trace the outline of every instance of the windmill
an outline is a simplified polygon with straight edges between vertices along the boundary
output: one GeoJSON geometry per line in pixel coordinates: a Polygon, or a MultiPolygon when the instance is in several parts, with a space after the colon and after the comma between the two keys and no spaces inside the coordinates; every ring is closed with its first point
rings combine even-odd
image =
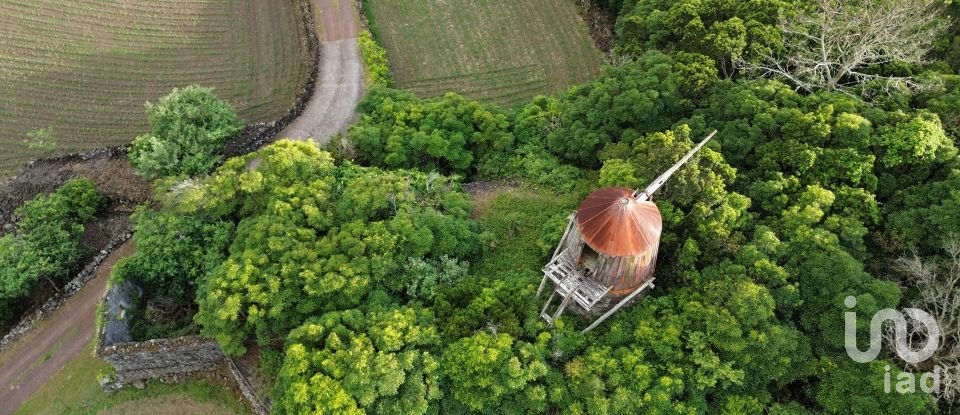
{"type": "Polygon", "coordinates": [[[570,217],[567,227],[549,262],[543,267],[544,276],[537,291],[538,298],[550,281],[554,288],[539,315],[551,326],[572,302],[581,314],[590,315],[602,314],[582,332],[590,331],[642,293],[654,287],[654,273],[662,228],[662,218],[658,208],[651,200],[653,194],[703,147],[717,132],[713,131],[678,161],[643,190],[615,187],[599,189],[590,194],[570,217]],[[549,314],[548,309],[558,296],[561,300],[555,311],[549,314]]]}

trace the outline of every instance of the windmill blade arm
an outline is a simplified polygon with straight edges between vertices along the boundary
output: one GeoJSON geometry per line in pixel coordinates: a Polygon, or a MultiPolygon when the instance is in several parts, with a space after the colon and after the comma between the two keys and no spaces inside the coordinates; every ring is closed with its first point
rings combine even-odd
{"type": "Polygon", "coordinates": [[[698,153],[707,142],[712,139],[718,130],[714,130],[705,137],[705,138],[686,154],[676,163],[658,177],[649,185],[644,190],[635,192],[634,196],[637,201],[644,201],[649,200],[654,193],[668,181],[670,177],[674,174],[697,153],[698,153]]]}

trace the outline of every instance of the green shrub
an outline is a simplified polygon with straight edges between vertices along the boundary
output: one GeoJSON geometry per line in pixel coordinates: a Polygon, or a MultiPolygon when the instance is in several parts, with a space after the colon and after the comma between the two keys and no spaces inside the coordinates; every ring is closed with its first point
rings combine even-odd
{"type": "Polygon", "coordinates": [[[170,94],[164,97],[156,104],[147,104],[147,111],[152,132],[134,139],[129,155],[132,164],[138,174],[149,179],[168,176],[191,176],[209,173],[220,161],[224,142],[241,129],[241,124],[233,108],[216,97],[210,88],[190,86],[182,89],[176,89],[170,94]]]}
{"type": "Polygon", "coordinates": [[[194,299],[194,287],[225,259],[227,247],[233,235],[233,223],[221,220],[207,219],[198,215],[185,215],[172,211],[153,211],[141,207],[133,216],[135,227],[134,238],[138,252],[133,256],[123,259],[114,269],[112,276],[114,283],[130,279],[136,281],[145,291],[147,297],[161,296],[170,298],[180,304],[192,303],[194,299]]]}
{"type": "Polygon", "coordinates": [[[104,204],[105,200],[97,191],[92,181],[79,179],[68,182],[50,196],[41,196],[24,204],[16,212],[20,219],[18,223],[18,234],[0,237],[0,322],[4,322],[13,317],[18,310],[16,302],[30,295],[41,281],[46,281],[55,288],[68,279],[86,253],[80,243],[84,230],[84,223],[94,218],[95,214],[104,204]]]}
{"type": "Polygon", "coordinates": [[[368,87],[377,86],[389,87],[392,86],[392,80],[390,76],[390,69],[386,51],[383,47],[378,44],[370,32],[366,30],[362,30],[359,35],[358,40],[361,53],[364,61],[365,73],[365,80],[368,87]]]}
{"type": "Polygon", "coordinates": [[[416,168],[425,171],[437,171],[444,174],[470,175],[477,169],[477,163],[496,154],[508,154],[513,149],[513,136],[509,131],[509,120],[506,114],[499,108],[469,100],[457,94],[449,93],[439,98],[422,100],[407,92],[376,87],[369,90],[359,106],[360,122],[349,130],[350,137],[355,147],[359,162],[370,165],[391,168],[416,168]]]}

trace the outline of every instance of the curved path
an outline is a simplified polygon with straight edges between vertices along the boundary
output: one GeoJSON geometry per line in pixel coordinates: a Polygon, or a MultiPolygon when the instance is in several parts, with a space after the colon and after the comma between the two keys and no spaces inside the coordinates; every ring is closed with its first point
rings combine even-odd
{"type": "Polygon", "coordinates": [[[35,391],[51,377],[58,372],[79,353],[86,352],[95,330],[95,310],[105,291],[110,272],[117,260],[132,254],[135,246],[130,240],[116,249],[102,262],[95,275],[81,290],[71,297],[58,309],[46,317],[28,333],[0,355],[0,414],[11,414],[35,391]]]}
{"type": "Polygon", "coordinates": [[[325,143],[333,136],[345,130],[356,118],[355,109],[363,93],[364,70],[357,39],[360,25],[354,0],[311,0],[317,23],[321,50],[320,54],[319,71],[314,92],[301,115],[283,130],[277,137],[300,139],[314,138],[320,144],[325,143]]]}

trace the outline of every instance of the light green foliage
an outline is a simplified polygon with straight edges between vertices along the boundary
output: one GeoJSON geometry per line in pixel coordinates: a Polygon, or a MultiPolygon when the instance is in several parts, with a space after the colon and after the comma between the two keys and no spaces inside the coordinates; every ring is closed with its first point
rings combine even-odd
{"type": "Polygon", "coordinates": [[[779,17],[797,10],[795,2],[787,0],[759,0],[747,1],[725,0],[636,0],[627,3],[616,24],[617,38],[616,50],[622,53],[639,55],[650,49],[699,53],[713,58],[724,74],[729,75],[734,72],[734,63],[740,60],[756,62],[782,47],[781,33],[777,25],[779,17]]]}
{"type": "Polygon", "coordinates": [[[442,360],[447,383],[454,400],[471,411],[479,413],[526,414],[544,412],[546,405],[546,389],[541,383],[549,368],[544,361],[545,347],[551,335],[544,333],[533,344],[516,340],[508,334],[493,334],[483,331],[452,343],[445,351],[442,360]]]}
{"type": "Polygon", "coordinates": [[[193,287],[225,259],[226,249],[230,242],[233,230],[232,223],[220,220],[208,220],[200,216],[180,214],[174,211],[152,211],[142,208],[135,213],[133,218],[136,224],[134,238],[137,249],[136,255],[124,259],[114,268],[112,276],[114,283],[124,280],[132,279],[145,289],[148,296],[167,296],[180,303],[194,302],[193,287]]]}
{"type": "Polygon", "coordinates": [[[394,414],[399,415],[436,413],[436,405],[442,394],[439,383],[440,365],[436,354],[439,344],[439,338],[429,312],[418,308],[403,307],[383,310],[377,309],[365,313],[355,309],[341,312],[331,312],[310,320],[289,333],[284,360],[274,390],[273,411],[279,414],[323,413],[336,414],[394,414]]]}
{"type": "Polygon", "coordinates": [[[877,142],[881,149],[881,156],[880,161],[887,167],[897,167],[907,165],[927,164],[933,162],[941,162],[952,159],[957,156],[957,151],[951,139],[947,137],[937,116],[928,112],[920,112],[915,115],[892,126],[880,130],[877,142]]]}
{"type": "Polygon", "coordinates": [[[42,128],[26,133],[27,138],[22,142],[28,149],[36,151],[46,155],[52,153],[57,149],[58,145],[49,128],[42,128]]]}
{"type": "Polygon", "coordinates": [[[199,311],[196,318],[204,334],[216,338],[227,353],[243,353],[245,341],[254,334],[261,344],[284,334],[317,313],[356,307],[373,288],[383,288],[402,296],[420,276],[404,275],[402,266],[412,257],[436,261],[443,257],[470,259],[478,252],[479,238],[468,218],[469,203],[453,182],[441,176],[403,171],[390,171],[346,165],[337,168],[328,154],[317,150],[311,143],[282,141],[255,154],[229,160],[212,177],[169,195],[184,211],[199,211],[219,218],[242,214],[228,257],[200,286],[198,292],[199,311]],[[256,158],[256,169],[246,167],[256,158]]]}
{"type": "Polygon", "coordinates": [[[438,290],[446,286],[452,286],[466,278],[469,272],[468,263],[444,255],[436,260],[427,260],[420,258],[408,258],[408,262],[403,270],[404,276],[402,280],[406,281],[405,294],[411,298],[418,298],[426,300],[431,300],[435,297],[438,290]]]}
{"type": "Polygon", "coordinates": [[[350,136],[356,148],[359,160],[365,164],[395,168],[418,168],[425,171],[438,171],[445,174],[466,175],[476,170],[479,162],[496,153],[506,153],[513,149],[513,135],[508,131],[509,124],[507,116],[498,108],[472,101],[451,93],[435,99],[420,100],[410,93],[382,88],[372,88],[358,107],[361,117],[359,124],[351,128],[350,136]]]}
{"type": "Polygon", "coordinates": [[[362,30],[358,37],[359,47],[364,61],[365,75],[366,87],[378,86],[389,87],[393,84],[390,75],[390,69],[386,51],[384,48],[377,43],[370,31],[362,30]]]}
{"type": "Polygon", "coordinates": [[[158,103],[146,105],[152,133],[136,137],[130,151],[130,160],[139,175],[151,179],[167,176],[190,176],[209,173],[221,159],[222,146],[225,141],[240,130],[241,124],[233,108],[228,104],[220,100],[213,94],[212,89],[195,86],[191,86],[181,89],[176,89],[170,94],[160,99],[158,103]]]}

